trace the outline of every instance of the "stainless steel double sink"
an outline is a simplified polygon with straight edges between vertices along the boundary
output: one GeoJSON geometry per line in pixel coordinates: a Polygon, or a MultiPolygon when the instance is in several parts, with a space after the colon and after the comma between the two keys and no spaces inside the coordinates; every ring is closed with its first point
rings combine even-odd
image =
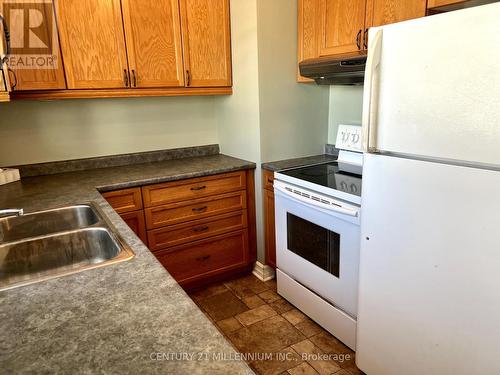
{"type": "Polygon", "coordinates": [[[98,207],[93,203],[89,203],[27,214],[20,216],[4,218],[0,219],[0,291],[42,281],[120,262],[133,258],[134,253],[114,229],[98,207]]]}

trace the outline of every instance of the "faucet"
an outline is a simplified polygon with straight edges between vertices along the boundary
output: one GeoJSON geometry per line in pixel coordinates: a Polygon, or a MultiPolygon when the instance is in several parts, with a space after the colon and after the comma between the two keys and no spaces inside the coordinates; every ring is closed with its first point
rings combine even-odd
{"type": "Polygon", "coordinates": [[[0,218],[14,216],[20,216],[24,215],[24,210],[22,209],[2,209],[4,210],[0,210],[0,218]]]}

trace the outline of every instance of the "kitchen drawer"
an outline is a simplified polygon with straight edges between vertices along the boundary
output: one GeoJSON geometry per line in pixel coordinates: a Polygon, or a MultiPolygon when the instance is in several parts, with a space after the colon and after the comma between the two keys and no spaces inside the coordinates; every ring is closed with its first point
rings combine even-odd
{"type": "Polygon", "coordinates": [[[192,220],[200,219],[234,211],[246,209],[246,192],[244,191],[230,193],[182,202],[173,203],[157,207],[149,208],[145,210],[147,229],[154,229],[169,225],[176,224],[192,220]]]}
{"type": "Polygon", "coordinates": [[[147,244],[147,236],[145,224],[144,213],[143,209],[138,211],[130,212],[120,214],[121,217],[125,222],[132,230],[141,240],[145,244],[147,244]]]}
{"type": "Polygon", "coordinates": [[[157,258],[160,262],[179,283],[192,281],[194,279],[205,277],[245,265],[248,261],[248,232],[246,229],[239,231],[233,232],[188,244],[182,245],[166,250],[154,253],[157,258]]]}
{"type": "Polygon", "coordinates": [[[148,232],[149,250],[155,251],[206,238],[241,229],[247,228],[247,211],[243,210],[229,213],[207,218],[170,226],[154,230],[148,232]]]}
{"type": "Polygon", "coordinates": [[[263,187],[264,189],[274,191],[274,172],[266,170],[264,170],[263,173],[263,187]]]}
{"type": "Polygon", "coordinates": [[[141,188],[133,188],[103,193],[102,195],[115,210],[117,213],[122,213],[140,210],[143,208],[141,190],[141,188]]]}
{"type": "Polygon", "coordinates": [[[195,199],[234,191],[246,189],[246,176],[244,171],[217,175],[206,177],[177,181],[147,186],[142,188],[145,207],[151,207],[176,202],[195,199]]]}

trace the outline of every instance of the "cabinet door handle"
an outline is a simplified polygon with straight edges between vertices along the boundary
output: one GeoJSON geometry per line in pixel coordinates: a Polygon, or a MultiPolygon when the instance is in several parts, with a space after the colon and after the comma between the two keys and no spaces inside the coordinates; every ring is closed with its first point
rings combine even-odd
{"type": "Polygon", "coordinates": [[[203,232],[208,230],[210,228],[207,226],[199,226],[201,227],[197,227],[193,228],[193,231],[197,233],[203,232]]]}
{"type": "Polygon", "coordinates": [[[273,185],[273,180],[272,179],[268,179],[267,182],[272,185],[273,185]]]}
{"type": "Polygon", "coordinates": [[[186,86],[190,86],[191,84],[191,75],[190,70],[186,70],[186,86]]]}
{"type": "Polygon", "coordinates": [[[207,188],[206,186],[202,186],[198,187],[193,187],[192,186],[191,191],[199,191],[203,190],[207,188]]]}
{"type": "Polygon", "coordinates": [[[11,88],[13,91],[16,87],[18,83],[17,77],[15,73],[15,71],[10,68],[7,68],[7,70],[9,74],[9,80],[10,78],[10,73],[12,73],[12,75],[14,78],[13,84],[12,82],[11,84],[11,88]]]}
{"type": "Polygon", "coordinates": [[[2,83],[3,81],[3,86],[5,91],[8,91],[7,83],[7,79],[5,75],[5,73],[3,69],[0,69],[1,77],[2,83]]]}
{"type": "Polygon", "coordinates": [[[7,24],[3,16],[1,14],[0,16],[0,22],[2,23],[6,49],[4,52],[4,56],[1,57],[0,61],[0,65],[2,65],[7,61],[8,57],[11,53],[11,43],[10,32],[7,24]]]}
{"type": "Polygon", "coordinates": [[[137,81],[136,74],[135,70],[132,70],[133,84],[134,87],[137,87],[137,81]]]}
{"type": "Polygon", "coordinates": [[[360,29],[357,34],[356,39],[356,44],[359,51],[361,48],[361,36],[362,30],[360,29]]]}
{"type": "Polygon", "coordinates": [[[124,69],[124,83],[125,87],[129,87],[129,78],[127,69],[124,69]]]}
{"type": "Polygon", "coordinates": [[[197,261],[205,261],[211,258],[211,255],[207,255],[205,256],[204,256],[196,258],[197,261]]]}
{"type": "Polygon", "coordinates": [[[191,210],[194,212],[203,212],[207,210],[209,208],[206,206],[202,206],[204,207],[194,208],[191,210]]]}
{"type": "Polygon", "coordinates": [[[365,50],[368,49],[368,38],[367,40],[368,36],[368,28],[366,28],[364,32],[363,41],[363,45],[365,50]]]}

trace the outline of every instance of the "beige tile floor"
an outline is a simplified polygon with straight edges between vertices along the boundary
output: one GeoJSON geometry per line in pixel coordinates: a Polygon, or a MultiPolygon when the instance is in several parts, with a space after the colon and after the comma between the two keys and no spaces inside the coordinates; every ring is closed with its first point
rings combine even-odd
{"type": "Polygon", "coordinates": [[[251,274],[228,282],[213,285],[190,295],[200,308],[216,326],[232,343],[240,353],[270,353],[272,359],[250,361],[249,364],[257,374],[320,374],[357,375],[362,373],[355,365],[355,353],[277,294],[275,281],[263,282],[251,274]]]}

